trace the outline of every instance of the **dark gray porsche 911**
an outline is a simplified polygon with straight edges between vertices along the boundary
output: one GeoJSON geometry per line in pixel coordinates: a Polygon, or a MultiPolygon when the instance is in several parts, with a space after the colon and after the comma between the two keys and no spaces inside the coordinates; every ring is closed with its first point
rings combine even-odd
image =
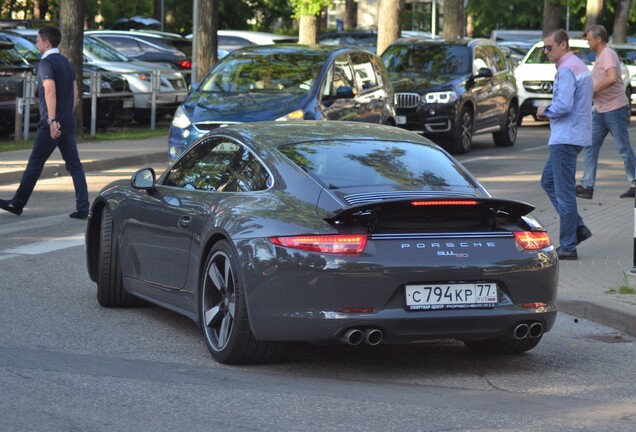
{"type": "Polygon", "coordinates": [[[108,307],[133,306],[145,300],[181,313],[199,323],[212,356],[222,363],[250,363],[275,361],[284,342],[303,341],[366,344],[448,338],[462,340],[470,350],[482,353],[521,353],[534,348],[555,322],[558,263],[556,252],[545,230],[530,214],[534,207],[523,202],[492,198],[458,162],[424,137],[392,127],[357,123],[308,121],[302,122],[268,122],[227,126],[204,136],[157,179],[152,168],[139,170],[130,181],[118,180],[105,187],[94,201],[86,235],[88,270],[96,284],[99,304],[108,307]]]}

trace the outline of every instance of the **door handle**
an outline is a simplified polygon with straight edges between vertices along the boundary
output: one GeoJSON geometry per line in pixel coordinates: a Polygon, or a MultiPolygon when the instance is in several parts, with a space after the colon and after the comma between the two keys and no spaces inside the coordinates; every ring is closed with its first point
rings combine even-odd
{"type": "Polygon", "coordinates": [[[192,221],[192,217],[188,215],[187,215],[179,218],[178,224],[180,227],[187,228],[190,224],[192,221]]]}

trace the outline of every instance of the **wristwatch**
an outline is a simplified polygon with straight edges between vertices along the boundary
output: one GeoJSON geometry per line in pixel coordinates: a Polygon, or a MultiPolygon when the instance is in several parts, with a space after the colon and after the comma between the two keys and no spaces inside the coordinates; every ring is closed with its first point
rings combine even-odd
{"type": "Polygon", "coordinates": [[[48,126],[49,125],[50,125],[57,120],[53,119],[55,118],[51,119],[47,119],[48,126]]]}

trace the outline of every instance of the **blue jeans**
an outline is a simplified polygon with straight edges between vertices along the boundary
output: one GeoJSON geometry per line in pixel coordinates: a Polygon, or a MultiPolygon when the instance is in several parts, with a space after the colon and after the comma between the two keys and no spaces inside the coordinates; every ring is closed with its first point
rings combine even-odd
{"type": "Polygon", "coordinates": [[[56,147],[59,149],[64,160],[66,169],[72,176],[76,197],[76,210],[81,213],[87,214],[89,210],[87,183],[77,148],[74,128],[70,125],[62,124],[62,136],[55,140],[51,138],[49,126],[45,122],[41,122],[38,126],[34,146],[25,171],[22,177],[19,188],[16,192],[12,201],[16,206],[25,207],[40,176],[46,162],[56,147]]]}
{"type": "Polygon", "coordinates": [[[549,157],[544,168],[541,179],[541,184],[559,215],[560,221],[560,246],[563,251],[572,251],[576,249],[577,241],[577,228],[585,224],[577,211],[576,192],[576,164],[578,154],[584,147],[567,144],[554,144],[549,146],[549,157]]]}
{"type": "Polygon", "coordinates": [[[592,146],[586,149],[584,163],[584,173],[580,182],[583,187],[594,187],[595,182],[600,149],[608,133],[612,135],[615,144],[619,154],[623,160],[625,170],[630,186],[635,186],[636,182],[635,178],[636,172],[636,157],[631,145],[628,131],[628,127],[631,111],[630,105],[619,109],[603,113],[593,112],[593,127],[592,146]]]}

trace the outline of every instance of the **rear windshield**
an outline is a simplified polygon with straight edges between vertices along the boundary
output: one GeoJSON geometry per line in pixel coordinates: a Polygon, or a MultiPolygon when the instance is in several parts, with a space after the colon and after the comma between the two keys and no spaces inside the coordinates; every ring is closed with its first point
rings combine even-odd
{"type": "Polygon", "coordinates": [[[411,189],[433,189],[464,188],[475,189],[476,186],[468,175],[444,153],[435,147],[424,144],[401,142],[364,140],[365,141],[327,141],[295,144],[279,147],[280,151],[303,170],[311,175],[325,187],[332,189],[372,185],[401,185],[411,189]]]}
{"type": "Polygon", "coordinates": [[[469,47],[461,45],[419,44],[398,44],[390,46],[381,56],[388,70],[392,72],[408,72],[416,74],[429,73],[444,75],[447,74],[467,74],[472,72],[472,52],[469,47]]]}

